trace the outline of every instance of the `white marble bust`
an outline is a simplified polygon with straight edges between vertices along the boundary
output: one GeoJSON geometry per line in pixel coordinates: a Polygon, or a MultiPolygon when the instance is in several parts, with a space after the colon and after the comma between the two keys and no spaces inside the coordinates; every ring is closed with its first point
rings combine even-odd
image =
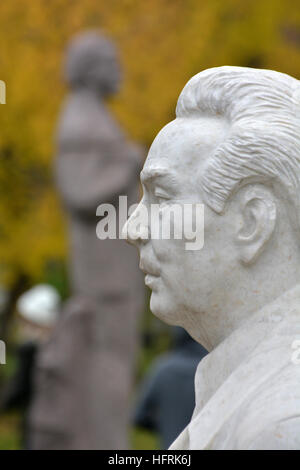
{"type": "Polygon", "coordinates": [[[152,290],[150,305],[152,312],[167,323],[184,327],[192,337],[211,352],[199,365],[195,378],[196,405],[191,422],[172,445],[170,449],[300,449],[300,206],[300,85],[298,80],[274,71],[235,67],[220,67],[203,71],[192,78],[183,89],[177,104],[176,119],[163,128],[152,144],[141,175],[144,193],[140,204],[127,222],[128,241],[137,245],[140,255],[140,266],[146,275],[146,283],[152,290]],[[169,217],[168,204],[204,203],[204,247],[197,251],[186,251],[185,240],[143,239],[136,232],[134,221],[142,205],[160,204],[160,218],[169,217]]]}

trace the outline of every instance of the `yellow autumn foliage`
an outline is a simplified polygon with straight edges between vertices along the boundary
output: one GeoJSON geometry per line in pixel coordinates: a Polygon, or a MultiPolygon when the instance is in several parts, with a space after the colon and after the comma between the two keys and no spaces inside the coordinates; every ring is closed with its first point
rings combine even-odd
{"type": "Polygon", "coordinates": [[[72,35],[89,28],[100,28],[114,39],[119,48],[124,70],[124,85],[118,97],[111,102],[112,110],[132,138],[149,145],[157,131],[168,121],[173,118],[176,100],[183,86],[192,75],[208,67],[223,65],[240,65],[275,69],[300,78],[300,0],[113,0],[100,2],[95,0],[10,0],[0,2],[0,79],[5,81],[7,89],[6,104],[0,106],[0,255],[1,265],[0,276],[9,284],[20,271],[37,280],[41,278],[47,260],[64,258],[66,249],[63,219],[53,184],[51,168],[55,152],[53,141],[56,120],[65,91],[62,79],[61,66],[65,44],[72,35]]]}

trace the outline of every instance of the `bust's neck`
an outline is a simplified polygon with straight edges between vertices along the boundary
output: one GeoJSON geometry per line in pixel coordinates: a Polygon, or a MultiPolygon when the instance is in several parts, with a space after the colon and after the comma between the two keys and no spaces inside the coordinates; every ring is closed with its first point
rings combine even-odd
{"type": "Polygon", "coordinates": [[[297,285],[285,292],[277,298],[253,314],[227,337],[207,356],[201,361],[200,365],[206,372],[201,375],[205,376],[205,390],[202,395],[201,403],[197,403],[200,408],[229,376],[252,352],[263,340],[271,335],[273,330],[283,323],[286,325],[287,330],[291,324],[290,334],[292,334],[294,318],[299,318],[300,324],[300,284],[297,285]]]}

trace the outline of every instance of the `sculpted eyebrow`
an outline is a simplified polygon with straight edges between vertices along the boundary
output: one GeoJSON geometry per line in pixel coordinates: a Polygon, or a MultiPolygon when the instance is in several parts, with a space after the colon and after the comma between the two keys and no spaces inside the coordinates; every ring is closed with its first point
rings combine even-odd
{"type": "Polygon", "coordinates": [[[141,180],[142,183],[146,183],[156,178],[160,178],[165,177],[174,187],[177,186],[176,181],[174,176],[169,170],[165,169],[154,169],[148,170],[146,169],[141,172],[140,176],[141,180]]]}

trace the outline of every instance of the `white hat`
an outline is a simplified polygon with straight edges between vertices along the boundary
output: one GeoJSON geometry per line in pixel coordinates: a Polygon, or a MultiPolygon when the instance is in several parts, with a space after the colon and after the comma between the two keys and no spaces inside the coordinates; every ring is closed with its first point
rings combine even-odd
{"type": "Polygon", "coordinates": [[[56,289],[50,285],[44,284],[39,284],[29,290],[20,296],[17,302],[17,309],[20,315],[25,319],[40,326],[48,327],[53,325],[57,319],[60,301],[60,297],[56,289]]]}

